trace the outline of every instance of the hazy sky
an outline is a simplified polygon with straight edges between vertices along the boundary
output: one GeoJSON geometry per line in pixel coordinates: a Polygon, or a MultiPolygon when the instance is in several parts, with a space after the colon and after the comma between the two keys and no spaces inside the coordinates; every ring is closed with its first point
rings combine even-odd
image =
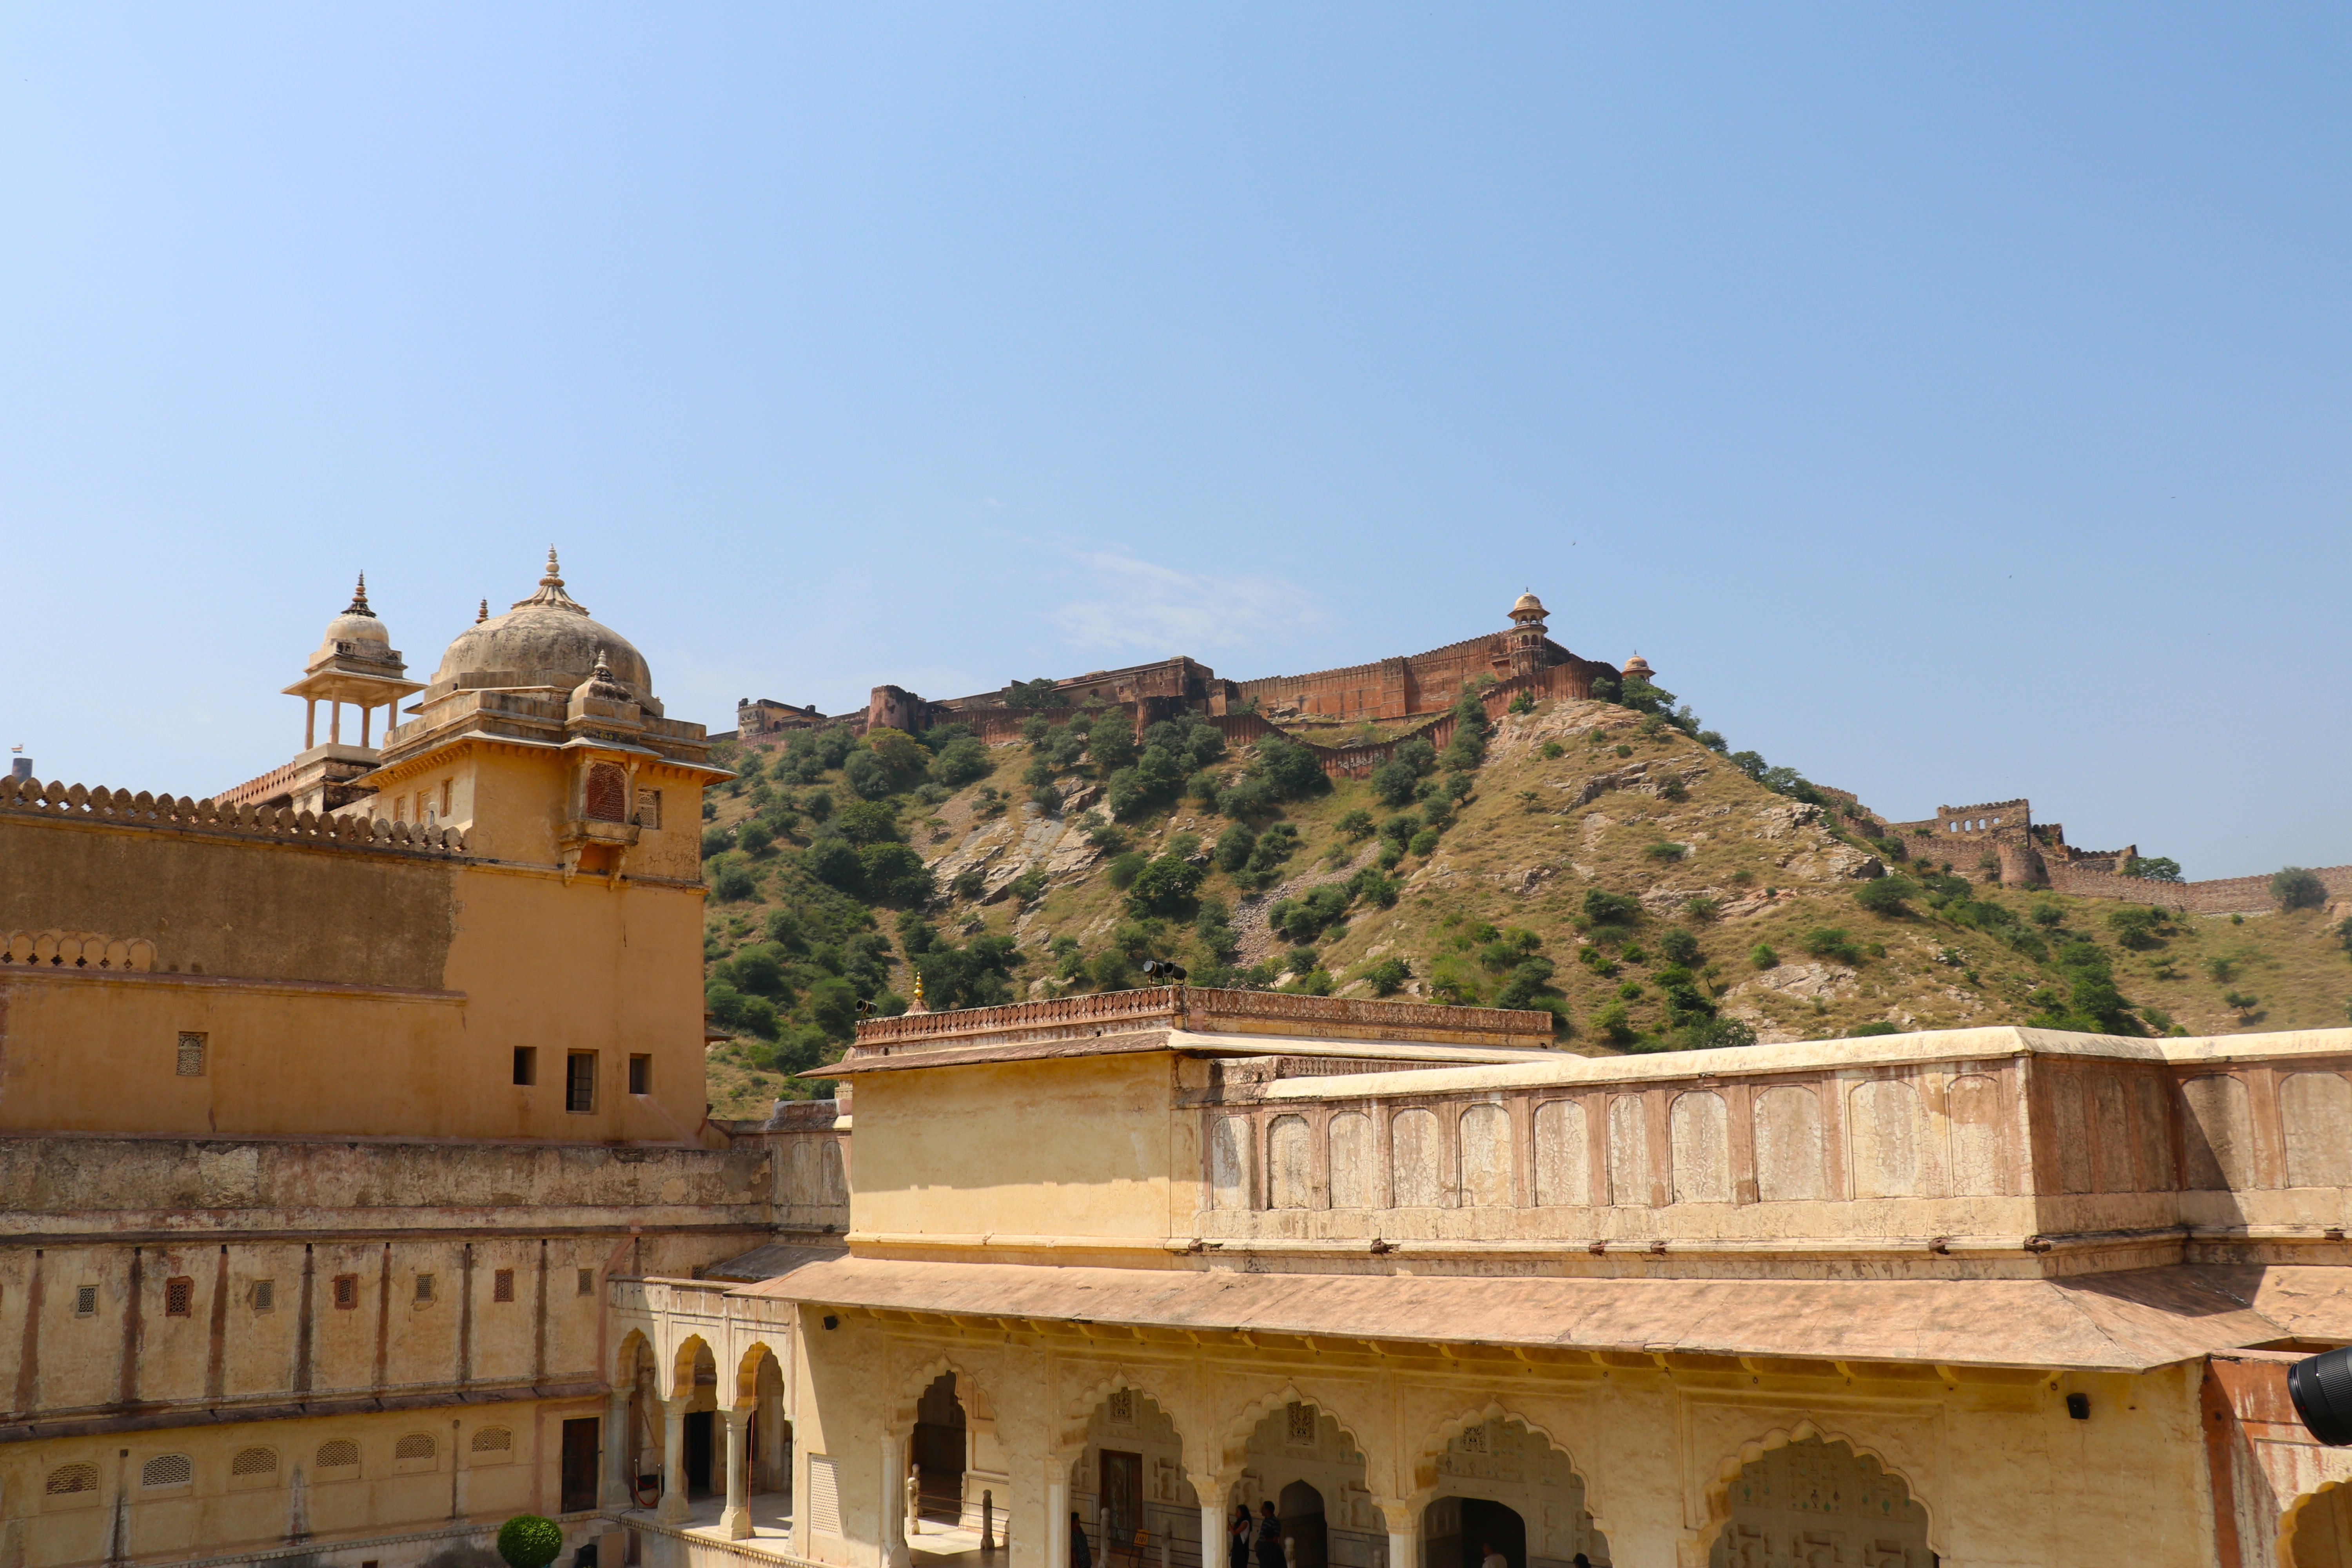
{"type": "Polygon", "coordinates": [[[284,762],[301,740],[292,680],[360,570],[419,679],[474,612],[528,595],[552,540],[575,595],[646,652],[671,715],[728,728],[739,696],[853,708],[884,680],[937,696],[1187,652],[1237,678],[1358,662],[1485,633],[1533,585],[1566,647],[1617,662],[1638,649],[1713,727],[1894,816],[2025,794],[2077,844],[2176,856],[2196,877],[2350,861],[2347,531],[2351,13],[2340,6],[30,6],[0,13],[0,742],[24,744],[42,776],[203,795],[284,762]]]}

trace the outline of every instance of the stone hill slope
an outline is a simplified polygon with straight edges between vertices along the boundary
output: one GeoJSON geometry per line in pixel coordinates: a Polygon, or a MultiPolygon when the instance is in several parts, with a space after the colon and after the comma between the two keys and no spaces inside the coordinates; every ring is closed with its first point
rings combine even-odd
{"type": "MultiPolygon", "coordinates": [[[[806,756],[789,784],[776,756],[752,756],[709,825],[708,941],[715,1012],[738,1037],[713,1047],[711,1081],[718,1115],[751,1115],[775,1094],[806,1092],[782,1075],[837,1055],[862,998],[888,1012],[903,1005],[919,970],[932,1006],[1133,985],[1144,958],[1174,958],[1202,981],[1552,1009],[1564,1049],[1601,1052],[2036,1020],[2126,1033],[2210,1033],[2342,1023],[2352,974],[2334,909],[2244,919],[2118,915],[2118,905],[1980,885],[1968,868],[1888,860],[1824,808],[1775,793],[1678,730],[1610,703],[1558,700],[1496,720],[1481,762],[1455,776],[1433,767],[1403,805],[1385,804],[1378,781],[1312,778],[1288,799],[1265,759],[1231,752],[1193,775],[1195,790],[1256,781],[1221,812],[1192,792],[1111,821],[1102,780],[1074,737],[1055,731],[965,760],[986,774],[861,801],[843,773],[806,756]],[[1054,809],[1030,797],[1049,775],[1054,809]]],[[[875,768],[843,757],[872,793],[875,768]]]]}

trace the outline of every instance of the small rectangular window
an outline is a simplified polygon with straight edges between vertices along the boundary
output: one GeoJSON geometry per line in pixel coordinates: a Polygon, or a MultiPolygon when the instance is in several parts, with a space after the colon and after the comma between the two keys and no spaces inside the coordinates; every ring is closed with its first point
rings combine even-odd
{"type": "Polygon", "coordinates": [[[168,1317],[186,1318],[193,1316],[194,1282],[191,1277],[173,1277],[165,1281],[165,1310],[168,1317]]]}
{"type": "Polygon", "coordinates": [[[515,1286],[514,1270],[510,1268],[500,1268],[494,1271],[493,1287],[493,1300],[497,1302],[512,1302],[515,1299],[515,1286]]]}
{"type": "Polygon", "coordinates": [[[646,1054],[634,1054],[628,1059],[628,1089],[632,1095],[649,1095],[652,1063],[652,1057],[646,1054]]]}
{"type": "Polygon", "coordinates": [[[414,1300],[419,1303],[429,1303],[435,1300],[435,1275],[428,1273],[418,1273],[415,1279],[414,1300]]]}
{"type": "Polygon", "coordinates": [[[454,780],[445,778],[440,786],[440,814],[445,819],[452,814],[454,789],[454,780]]]}
{"type": "Polygon", "coordinates": [[[341,1274],[334,1277],[332,1284],[333,1303],[336,1310],[355,1310],[360,1300],[359,1277],[355,1274],[341,1274]]]}
{"type": "Polygon", "coordinates": [[[176,1076],[192,1077],[205,1077],[207,1036],[204,1033],[184,1031],[177,1034],[176,1076]]]}
{"type": "Polygon", "coordinates": [[[577,1268],[577,1296],[587,1297],[593,1295],[594,1291],[595,1269],[589,1268],[577,1268]]]}
{"type": "Polygon", "coordinates": [[[513,1049],[513,1084],[520,1086],[532,1086],[536,1084],[536,1047],[521,1047],[513,1049]]]}
{"type": "Polygon", "coordinates": [[[593,1113],[595,1109],[596,1055],[593,1052],[574,1052],[569,1054],[566,1084],[566,1111],[580,1113],[593,1113]]]}
{"type": "Polygon", "coordinates": [[[94,1285],[83,1285],[77,1289],[75,1301],[75,1314],[79,1317],[94,1316],[98,1309],[99,1288],[94,1285]]]}
{"type": "Polygon", "coordinates": [[[636,822],[644,829],[659,830],[661,826],[662,793],[658,790],[641,789],[637,793],[636,822]]]}
{"type": "Polygon", "coordinates": [[[266,1313],[274,1310],[274,1281],[269,1279],[258,1279],[252,1282],[250,1298],[253,1310],[258,1313],[266,1313]]]}

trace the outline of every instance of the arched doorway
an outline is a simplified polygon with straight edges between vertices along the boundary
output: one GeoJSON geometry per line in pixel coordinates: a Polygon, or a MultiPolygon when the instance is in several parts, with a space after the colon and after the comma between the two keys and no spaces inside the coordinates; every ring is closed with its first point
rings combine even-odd
{"type": "Polygon", "coordinates": [[[1305,1480],[1294,1480],[1284,1487],[1277,1500],[1277,1514],[1287,1547],[1286,1559],[1289,1568],[1327,1568],[1328,1536],[1323,1499],[1319,1490],[1305,1480]]]}
{"type": "Polygon", "coordinates": [[[1242,1474],[1227,1504],[1246,1504],[1254,1517],[1262,1517],[1265,1503],[1273,1502],[1288,1563],[1295,1568],[1327,1568],[1328,1564],[1368,1564],[1377,1562],[1385,1547],[1385,1525],[1366,1486],[1365,1458],[1335,1417],[1310,1402],[1289,1402],[1274,1409],[1258,1422],[1244,1444],[1242,1474]]]}
{"type": "Polygon", "coordinates": [[[747,1448],[746,1482],[751,1495],[771,1499],[772,1505],[789,1512],[793,1468],[791,1424],[783,1416],[783,1384],[781,1362],[765,1344],[755,1344],[746,1354],[738,1373],[738,1405],[748,1405],[751,1412],[745,1426],[747,1448]]]}
{"type": "Polygon", "coordinates": [[[1579,1553],[1597,1568],[1611,1563],[1610,1547],[1587,1510],[1584,1482],[1568,1456],[1543,1433],[1513,1417],[1496,1417],[1466,1425],[1430,1458],[1423,1479],[1434,1494],[1421,1519],[1422,1563],[1417,1568],[1480,1568],[1491,1548],[1511,1568],[1529,1568],[1532,1563],[1572,1563],[1579,1553]]]}
{"type": "MultiPolygon", "coordinates": [[[[1087,1536],[1097,1568],[1157,1568],[1164,1544],[1171,1563],[1198,1560],[1201,1531],[1199,1500],[1185,1473],[1181,1438],[1171,1419],[1151,1397],[1128,1387],[1112,1390],[1088,1413],[1083,1446],[1070,1469],[1070,1503],[1087,1536]]],[[[1212,1563],[1222,1568],[1222,1542],[1211,1542],[1212,1563]]]]}
{"type": "Polygon", "coordinates": [[[1481,1568],[1490,1552],[1501,1555],[1509,1568],[1528,1568],[1525,1521],[1518,1512],[1506,1504],[1482,1498],[1440,1497],[1428,1505],[1422,1522],[1425,1568],[1481,1568]]]}
{"type": "Polygon", "coordinates": [[[2289,1514],[2286,1559],[2293,1568],[2352,1568],[2352,1496],[2343,1485],[2326,1487],[2301,1501],[2289,1514]]]}
{"type": "Polygon", "coordinates": [[[719,1460],[723,1426],[718,1415],[719,1379],[716,1360],[709,1345],[698,1339],[691,1342],[690,1384],[686,1391],[690,1396],[683,1425],[683,1458],[688,1498],[691,1500],[724,1494],[725,1478],[719,1460]]]}
{"type": "Polygon", "coordinates": [[[1788,1562],[1868,1562],[1874,1568],[1934,1568],[1927,1511],[1904,1483],[1866,1455],[1857,1455],[1848,1444],[1812,1436],[1772,1449],[1744,1466],[1727,1489],[1726,1518],[1710,1551],[1710,1568],[1762,1568],[1788,1562]]]}
{"type": "Polygon", "coordinates": [[[937,1376],[919,1397],[912,1434],[910,1459],[918,1483],[918,1514],[920,1519],[956,1527],[962,1523],[965,1472],[969,1467],[969,1421],[956,1388],[956,1373],[950,1370],[937,1376]]]}
{"type": "Polygon", "coordinates": [[[615,1372],[615,1389],[626,1391],[627,1402],[618,1438],[622,1449],[621,1473],[627,1489],[629,1506],[649,1510],[659,1504],[662,1483],[664,1413],[656,1357],[645,1335],[633,1331],[623,1344],[615,1372]]]}

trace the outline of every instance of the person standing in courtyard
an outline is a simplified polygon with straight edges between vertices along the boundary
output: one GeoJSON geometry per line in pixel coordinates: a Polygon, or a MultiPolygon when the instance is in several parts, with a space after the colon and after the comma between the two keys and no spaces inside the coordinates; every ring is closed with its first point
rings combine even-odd
{"type": "Polygon", "coordinates": [[[1228,1521],[1227,1568],[1249,1568],[1253,1531],[1253,1525],[1249,1510],[1245,1503],[1236,1503],[1233,1519],[1228,1521]]]}
{"type": "Polygon", "coordinates": [[[1262,1502],[1255,1544],[1256,1568],[1286,1568],[1280,1521],[1272,1500],[1262,1502]]]}

